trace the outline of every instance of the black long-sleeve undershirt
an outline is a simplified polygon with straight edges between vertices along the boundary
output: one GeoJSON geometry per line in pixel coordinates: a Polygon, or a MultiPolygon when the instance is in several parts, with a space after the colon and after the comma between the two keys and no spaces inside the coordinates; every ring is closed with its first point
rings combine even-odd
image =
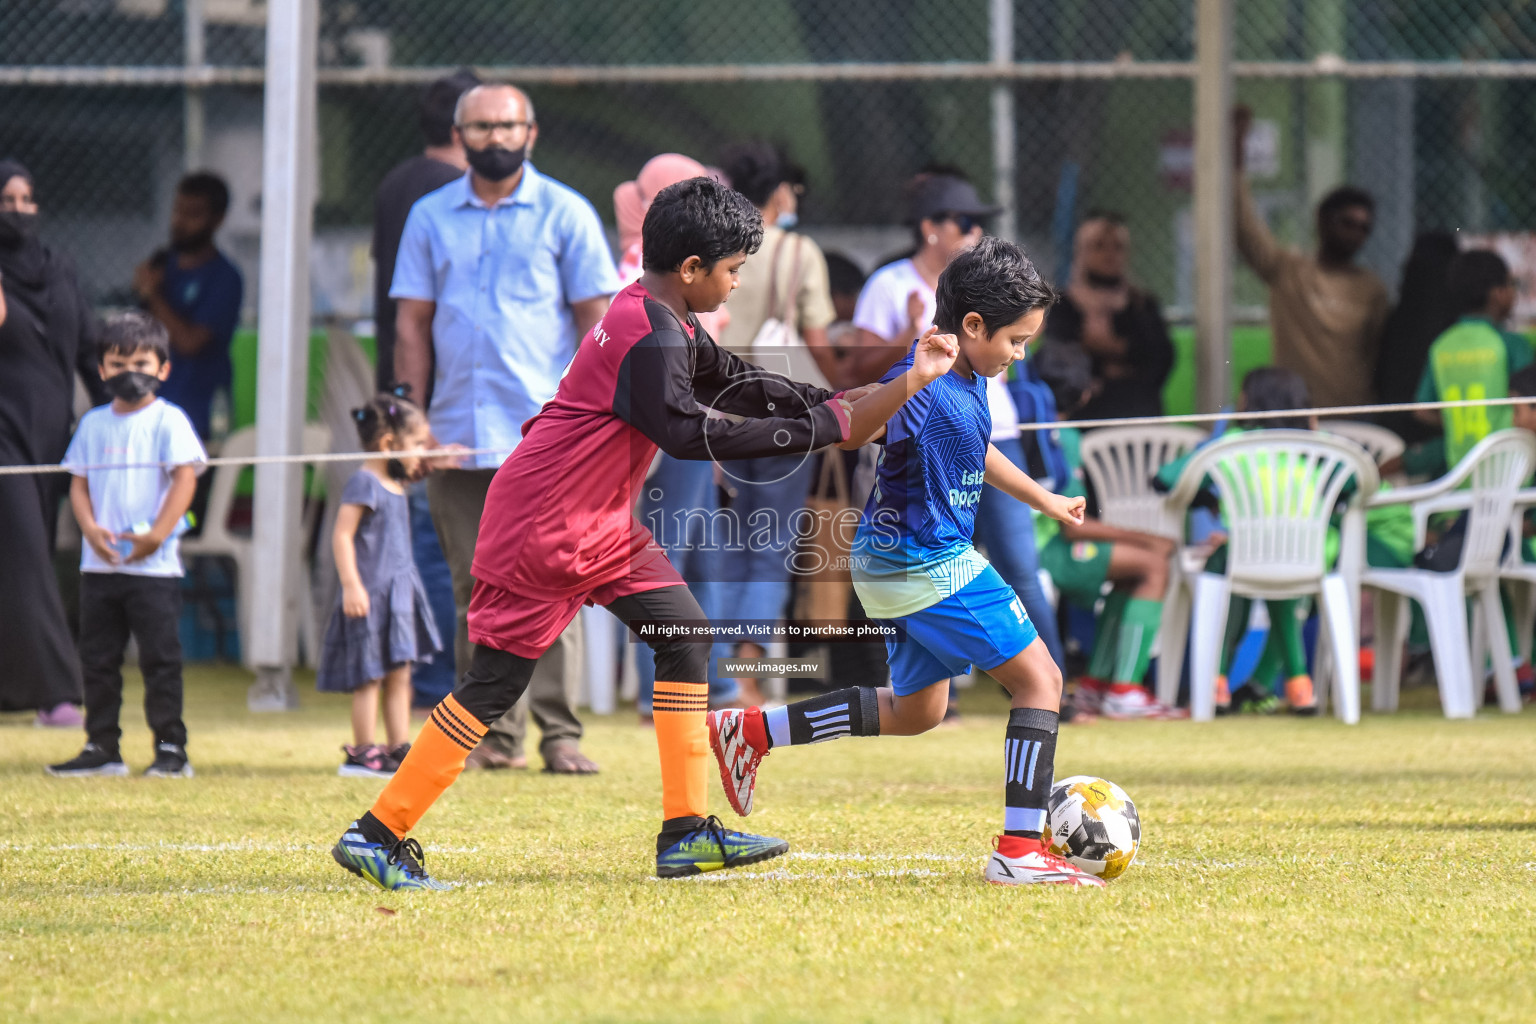
{"type": "Polygon", "coordinates": [[[833,393],[759,369],[720,347],[697,327],[693,338],[671,326],[660,326],[628,351],[620,368],[613,406],[614,412],[675,458],[696,460],[748,458],[807,453],[844,439],[834,408],[826,404],[833,393]],[[701,406],[744,419],[708,418],[701,406]]]}

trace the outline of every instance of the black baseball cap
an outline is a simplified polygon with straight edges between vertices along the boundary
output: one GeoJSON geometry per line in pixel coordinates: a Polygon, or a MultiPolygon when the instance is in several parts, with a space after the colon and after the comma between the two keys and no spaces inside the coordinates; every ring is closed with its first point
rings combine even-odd
{"type": "Polygon", "coordinates": [[[1000,212],[1002,208],[983,203],[970,183],[959,177],[947,174],[931,174],[919,181],[914,187],[910,210],[910,223],[915,225],[926,219],[937,219],[944,215],[963,215],[978,219],[992,216],[1000,212]]]}

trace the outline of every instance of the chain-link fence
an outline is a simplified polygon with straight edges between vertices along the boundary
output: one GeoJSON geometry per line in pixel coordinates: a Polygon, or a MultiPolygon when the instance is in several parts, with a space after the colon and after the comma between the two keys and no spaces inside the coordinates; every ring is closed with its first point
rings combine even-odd
{"type": "MultiPolygon", "coordinates": [[[[802,222],[828,249],[845,252],[868,269],[904,246],[902,185],[916,169],[935,162],[964,167],[984,195],[998,195],[994,110],[998,82],[1012,95],[1014,231],[1055,275],[1065,274],[1073,226],[1090,207],[1122,211],[1133,229],[1133,271],[1176,312],[1188,309],[1193,295],[1191,212],[1193,0],[769,0],[713,10],[666,0],[507,3],[500,0],[322,0],[315,273],[316,314],[370,315],[368,236],[373,188],[392,164],[419,149],[415,103],[427,79],[462,64],[505,69],[534,96],[541,124],[538,166],[587,194],[610,223],[612,189],[656,153],[675,149],[711,163],[727,143],[752,136],[780,142],[808,175],[802,222]]],[[[1536,191],[1528,186],[1536,143],[1526,130],[1536,89],[1536,3],[1475,0],[1245,0],[1236,7],[1237,94],[1256,111],[1249,163],[1255,194],[1284,238],[1305,242],[1315,199],[1345,179],[1372,190],[1380,206],[1367,261],[1392,282],[1416,231],[1434,228],[1479,232],[1536,230],[1536,191]]],[[[254,311],[260,196],[264,0],[0,0],[0,151],[32,167],[49,239],[74,254],[94,299],[124,303],[135,265],[163,242],[173,185],[182,169],[207,166],[229,178],[235,200],[221,241],[248,273],[247,306],[254,311]]],[[[1256,281],[1239,278],[1238,304],[1260,302],[1256,281]]]]}

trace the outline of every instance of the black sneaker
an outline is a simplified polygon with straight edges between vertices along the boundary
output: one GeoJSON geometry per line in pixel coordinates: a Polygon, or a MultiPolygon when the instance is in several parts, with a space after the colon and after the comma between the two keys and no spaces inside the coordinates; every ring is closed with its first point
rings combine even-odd
{"type": "Polygon", "coordinates": [[[1245,714],[1272,715],[1281,709],[1281,703],[1272,691],[1264,687],[1249,682],[1232,692],[1232,706],[1234,711],[1245,714]]]}
{"type": "Polygon", "coordinates": [[[71,760],[46,767],[46,771],[49,775],[57,777],[112,776],[122,777],[129,774],[128,768],[117,751],[108,751],[94,743],[87,743],[79,754],[71,760]]]}
{"type": "Polygon", "coordinates": [[[387,749],[385,755],[385,765],[391,774],[400,767],[411,748],[409,741],[387,749]]]}
{"type": "Polygon", "coordinates": [[[193,777],[194,771],[187,758],[184,747],[175,744],[162,742],[157,744],[155,750],[155,761],[142,773],[146,777],[155,777],[166,778],[179,777],[188,778],[193,777]]]}

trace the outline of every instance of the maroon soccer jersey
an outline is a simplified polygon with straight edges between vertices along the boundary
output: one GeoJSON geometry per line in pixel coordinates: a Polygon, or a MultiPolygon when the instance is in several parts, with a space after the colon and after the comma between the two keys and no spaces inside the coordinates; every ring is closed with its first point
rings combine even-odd
{"type": "Polygon", "coordinates": [[[642,569],[665,554],[634,514],[635,502],[657,448],[678,459],[737,459],[810,451],[847,438],[849,422],[831,393],[759,369],[717,346],[690,315],[686,325],[636,281],[618,294],[600,322],[585,336],[553,399],[523,426],[524,439],[498,471],[490,487],[480,525],[472,571],[478,582],[537,600],[557,600],[591,592],[631,574],[654,577],[642,569]],[[708,418],[700,405],[746,419],[708,418]]]}

